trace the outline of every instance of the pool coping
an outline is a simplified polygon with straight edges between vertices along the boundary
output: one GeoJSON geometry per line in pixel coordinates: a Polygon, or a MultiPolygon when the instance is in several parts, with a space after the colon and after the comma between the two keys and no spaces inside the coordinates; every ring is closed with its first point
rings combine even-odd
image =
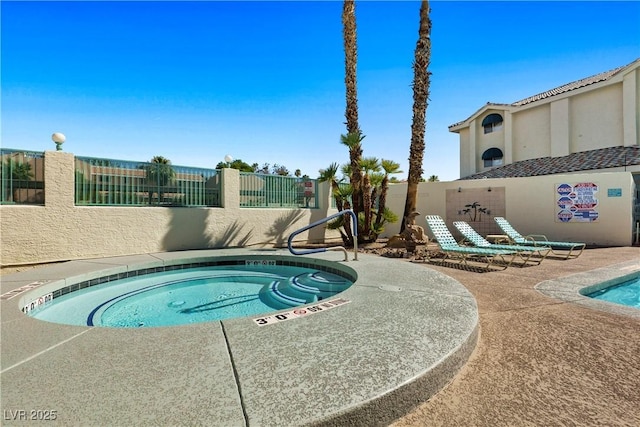
{"type": "MultiPolygon", "coordinates": [[[[18,307],[35,292],[31,288],[0,301],[3,339],[1,369],[3,411],[55,410],[60,423],[128,425],[158,424],[193,425],[214,419],[218,425],[384,425],[406,413],[438,392],[455,376],[474,350],[479,336],[478,309],[474,298],[458,281],[427,267],[359,253],[359,260],[343,263],[358,273],[358,282],[340,295],[350,303],[315,315],[260,327],[252,319],[258,316],[192,325],[157,328],[121,329],[62,325],[39,321],[24,315],[18,307]],[[47,373],[34,377],[34,371],[47,373]],[[169,340],[175,345],[163,346],[169,340]],[[126,410],[113,410],[124,405],[126,410]]],[[[291,256],[284,251],[263,251],[235,249],[174,252],[75,261],[3,276],[1,284],[2,295],[37,282],[38,293],[66,285],[66,277],[90,279],[107,270],[111,274],[136,268],[168,265],[222,255],[254,255],[291,256]]],[[[300,257],[324,263],[341,261],[339,252],[300,257]]]]}
{"type": "Polygon", "coordinates": [[[632,260],[588,271],[541,282],[534,287],[537,291],[545,295],[562,301],[579,305],[592,309],[635,318],[640,318],[640,310],[635,308],[596,299],[586,296],[586,294],[606,288],[640,276],[640,261],[632,260]]]}

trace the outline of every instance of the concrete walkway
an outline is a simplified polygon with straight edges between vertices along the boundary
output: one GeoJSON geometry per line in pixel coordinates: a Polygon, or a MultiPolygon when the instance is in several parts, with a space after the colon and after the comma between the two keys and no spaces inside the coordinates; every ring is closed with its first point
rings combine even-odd
{"type": "Polygon", "coordinates": [[[481,331],[478,345],[471,359],[452,383],[434,397],[394,423],[394,427],[418,426],[640,426],[640,319],[621,314],[615,314],[614,310],[602,311],[587,307],[577,298],[553,298],[534,288],[538,284],[560,278],[570,287],[577,277],[587,281],[607,270],[618,269],[620,274],[640,270],[640,248],[634,247],[588,249],[577,259],[563,261],[549,258],[539,266],[523,268],[509,268],[501,272],[479,273],[431,265],[426,265],[458,280],[475,296],[479,307],[481,331]]]}

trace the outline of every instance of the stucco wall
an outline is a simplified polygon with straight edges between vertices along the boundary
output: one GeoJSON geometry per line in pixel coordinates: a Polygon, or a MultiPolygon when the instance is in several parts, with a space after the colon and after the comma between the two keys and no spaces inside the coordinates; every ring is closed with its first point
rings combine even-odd
{"type": "MultiPolygon", "coordinates": [[[[1,244],[0,263],[4,265],[46,262],[73,259],[179,250],[252,245],[269,247],[286,245],[289,233],[336,212],[328,208],[329,193],[327,185],[319,185],[321,209],[240,209],[239,204],[239,173],[231,168],[223,170],[223,208],[149,207],[90,207],[74,205],[74,156],[68,152],[45,152],[45,180],[46,202],[45,206],[5,205],[0,207],[1,244]]],[[[339,237],[337,233],[327,231],[320,226],[300,234],[297,240],[321,241],[339,237]]]]}
{"type": "Polygon", "coordinates": [[[513,162],[543,157],[551,156],[550,108],[549,104],[545,104],[538,107],[525,110],[512,114],[513,126],[513,138],[512,142],[513,162]]]}
{"type": "Polygon", "coordinates": [[[570,133],[571,137],[570,144],[571,152],[578,152],[623,145],[622,98],[622,83],[607,86],[595,91],[584,92],[571,98],[570,119],[570,133]]]}
{"type": "Polygon", "coordinates": [[[611,147],[640,145],[640,62],[635,62],[632,66],[608,80],[561,93],[519,106],[507,105],[501,110],[499,106],[492,105],[481,109],[464,122],[453,127],[460,137],[460,176],[464,177],[485,170],[481,157],[482,153],[492,145],[501,148],[496,138],[502,138],[505,153],[504,164],[549,156],[558,157],[573,153],[611,147]],[[501,114],[505,120],[502,131],[486,135],[482,133],[481,120],[492,111],[501,114]]]}
{"type": "MultiPolygon", "coordinates": [[[[551,240],[581,241],[591,245],[608,246],[627,246],[633,243],[633,197],[634,183],[630,172],[601,173],[554,175],[537,177],[421,183],[418,190],[418,204],[417,209],[421,214],[416,220],[417,224],[426,228],[425,214],[434,214],[442,216],[454,232],[453,221],[459,220],[470,221],[467,213],[458,214],[466,205],[475,202],[491,210],[491,214],[482,217],[478,226],[479,231],[486,228],[486,234],[497,233],[498,229],[492,224],[493,216],[505,216],[517,230],[524,234],[545,234],[551,240]],[[593,182],[599,186],[599,190],[596,194],[598,218],[595,222],[561,222],[556,218],[559,211],[555,184],[593,182]],[[612,189],[612,197],[608,196],[608,189],[612,189]],[[499,205],[503,196],[504,206],[499,205]]],[[[387,201],[391,210],[401,215],[404,208],[404,197],[406,193],[406,184],[392,185],[387,201]]],[[[389,236],[399,232],[400,224],[387,225],[384,236],[389,236]]]]}
{"type": "Polygon", "coordinates": [[[504,112],[497,110],[488,110],[475,121],[476,146],[476,154],[474,160],[474,166],[476,171],[481,171],[490,169],[492,168],[485,168],[482,158],[483,153],[490,148],[499,148],[505,154],[505,132],[504,121],[501,129],[485,134],[482,124],[482,120],[487,116],[491,114],[500,114],[504,118],[504,112]]]}
{"type": "Polygon", "coordinates": [[[460,139],[460,176],[467,176],[475,173],[475,147],[470,147],[470,136],[469,127],[460,131],[459,135],[460,139]]]}
{"type": "MultiPolygon", "coordinates": [[[[254,245],[258,247],[284,246],[290,233],[334,213],[335,209],[329,209],[329,189],[327,185],[319,185],[321,209],[240,209],[239,204],[239,173],[231,168],[223,170],[223,208],[137,207],[75,207],[74,202],[73,154],[61,152],[45,152],[46,202],[45,206],[11,205],[0,206],[0,223],[1,265],[9,265],[177,250],[254,245]]],[[[454,220],[469,220],[469,213],[459,213],[475,201],[492,212],[479,216],[477,227],[486,234],[496,232],[491,217],[503,214],[523,234],[545,234],[552,240],[582,241],[594,245],[628,246],[632,243],[633,220],[632,211],[634,183],[630,172],[575,174],[537,177],[421,183],[418,189],[418,210],[421,214],[415,221],[426,229],[425,214],[441,215],[451,227],[454,220]],[[564,183],[593,182],[599,186],[597,211],[598,221],[586,223],[564,223],[557,221],[557,208],[556,184],[564,183]],[[608,189],[613,189],[614,196],[608,196],[608,189]]],[[[406,194],[406,183],[391,185],[387,199],[388,207],[400,216],[403,212],[406,194]]],[[[325,239],[339,242],[339,235],[320,226],[298,235],[298,241],[320,242],[325,239]]],[[[382,237],[388,237],[400,231],[399,223],[387,225],[382,237]]]]}

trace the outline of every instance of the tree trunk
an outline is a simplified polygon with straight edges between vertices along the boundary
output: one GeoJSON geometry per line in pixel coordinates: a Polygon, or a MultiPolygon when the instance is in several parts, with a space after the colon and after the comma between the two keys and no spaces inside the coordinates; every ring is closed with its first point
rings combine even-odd
{"type": "MultiPolygon", "coordinates": [[[[430,62],[431,46],[430,40],[431,22],[429,15],[430,9],[428,0],[423,0],[420,9],[420,21],[419,36],[415,50],[413,92],[413,118],[411,130],[411,141],[409,163],[407,194],[403,219],[415,210],[417,205],[417,189],[423,172],[422,167],[425,145],[424,141],[426,122],[426,113],[429,93],[430,75],[428,68],[430,62]]],[[[404,231],[405,225],[403,220],[400,231],[404,231]]]]}
{"type": "MultiPolygon", "coordinates": [[[[345,55],[345,76],[346,98],[346,108],[345,115],[347,130],[347,137],[361,136],[361,131],[359,127],[358,118],[357,87],[357,36],[355,12],[355,2],[352,0],[345,0],[343,4],[342,20],[343,26],[343,36],[345,55]]],[[[361,184],[362,176],[359,165],[362,154],[362,150],[360,146],[350,149],[350,155],[351,175],[350,179],[353,190],[352,199],[353,210],[357,214],[362,211],[362,195],[361,184]]]]}

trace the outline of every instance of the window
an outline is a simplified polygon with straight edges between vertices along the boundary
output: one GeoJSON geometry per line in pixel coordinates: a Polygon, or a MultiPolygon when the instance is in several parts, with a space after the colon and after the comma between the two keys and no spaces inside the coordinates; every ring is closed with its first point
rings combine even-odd
{"type": "Polygon", "coordinates": [[[482,124],[485,134],[491,133],[502,129],[503,121],[503,117],[499,114],[494,113],[490,114],[483,119],[482,124]]]}
{"type": "Polygon", "coordinates": [[[503,152],[498,148],[493,147],[485,151],[482,155],[482,159],[484,162],[484,167],[490,167],[499,166],[503,164],[503,152]]]}

